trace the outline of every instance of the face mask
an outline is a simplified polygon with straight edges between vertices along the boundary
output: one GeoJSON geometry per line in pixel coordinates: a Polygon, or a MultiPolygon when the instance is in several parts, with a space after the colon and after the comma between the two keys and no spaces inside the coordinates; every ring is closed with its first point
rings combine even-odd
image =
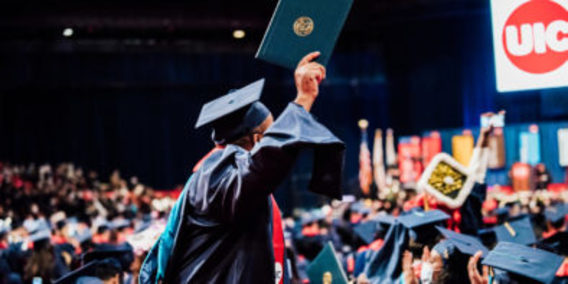
{"type": "Polygon", "coordinates": [[[433,273],[433,269],[432,265],[428,262],[423,262],[422,264],[421,273],[420,277],[421,283],[426,284],[431,284],[432,282],[433,273]]]}

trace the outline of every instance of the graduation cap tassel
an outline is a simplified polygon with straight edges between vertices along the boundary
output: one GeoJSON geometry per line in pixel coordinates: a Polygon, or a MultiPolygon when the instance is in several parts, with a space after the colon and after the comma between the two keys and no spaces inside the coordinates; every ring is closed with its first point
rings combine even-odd
{"type": "Polygon", "coordinates": [[[505,222],[504,225],[507,230],[512,237],[515,237],[517,233],[516,232],[513,227],[508,223],[510,222],[505,222]]]}

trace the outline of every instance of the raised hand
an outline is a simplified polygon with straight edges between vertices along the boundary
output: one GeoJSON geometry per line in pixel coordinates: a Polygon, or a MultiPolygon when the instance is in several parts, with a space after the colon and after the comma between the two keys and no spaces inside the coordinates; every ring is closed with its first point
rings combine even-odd
{"type": "Polygon", "coordinates": [[[467,268],[470,281],[473,284],[488,284],[489,282],[489,277],[488,268],[487,266],[483,266],[483,274],[480,274],[477,268],[477,264],[479,260],[482,255],[482,251],[478,251],[473,257],[470,257],[467,268]]]}
{"type": "Polygon", "coordinates": [[[326,71],[325,67],[318,63],[312,61],[320,57],[320,52],[313,52],[310,53],[300,60],[294,74],[295,78],[295,83],[298,93],[295,102],[304,107],[308,111],[309,111],[319,93],[319,84],[326,78],[326,71]]]}

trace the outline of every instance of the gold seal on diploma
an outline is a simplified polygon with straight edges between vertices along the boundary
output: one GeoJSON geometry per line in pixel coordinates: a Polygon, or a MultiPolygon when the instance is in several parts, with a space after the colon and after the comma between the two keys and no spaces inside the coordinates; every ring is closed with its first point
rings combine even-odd
{"type": "Polygon", "coordinates": [[[306,16],[302,16],[302,17],[297,18],[294,23],[293,28],[295,34],[301,37],[305,37],[309,35],[313,32],[314,27],[314,23],[312,19],[311,18],[306,16]]]}
{"type": "Polygon", "coordinates": [[[323,275],[322,283],[325,284],[332,284],[332,276],[331,272],[327,271],[329,272],[325,272],[323,275]]]}

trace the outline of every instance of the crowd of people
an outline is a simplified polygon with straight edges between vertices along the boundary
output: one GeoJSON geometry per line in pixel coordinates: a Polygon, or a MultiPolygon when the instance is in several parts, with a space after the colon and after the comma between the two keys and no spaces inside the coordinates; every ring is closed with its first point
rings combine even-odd
{"type": "MultiPolygon", "coordinates": [[[[288,273],[292,283],[310,283],[310,266],[319,266],[318,256],[327,245],[335,250],[340,269],[350,281],[357,283],[487,283],[491,279],[505,283],[548,282],[520,270],[481,266],[482,259],[488,260],[486,253],[499,242],[506,241],[543,251],[549,251],[563,258],[568,256],[565,218],[568,210],[564,205],[568,200],[568,192],[555,192],[544,190],[505,193],[496,189],[488,190],[484,182],[485,172],[482,143],[478,143],[471,165],[477,183],[463,206],[452,210],[416,188],[406,188],[370,197],[360,196],[348,196],[311,209],[297,208],[291,216],[283,217],[283,224],[288,273]],[[475,238],[471,249],[464,249],[458,242],[475,238]]],[[[0,283],[50,283],[63,279],[62,283],[137,283],[137,275],[145,256],[164,228],[168,214],[175,200],[142,184],[134,177],[127,181],[121,177],[118,171],[113,172],[108,181],[102,181],[94,170],[86,172],[68,163],[52,168],[48,165],[26,166],[2,163],[0,169],[0,283]],[[69,278],[76,269],[93,269],[90,277],[69,278]]],[[[555,270],[555,283],[567,282],[568,267],[565,263],[555,270]]],[[[520,252],[516,250],[508,252],[512,255],[520,252]]]]}
{"type": "Polygon", "coordinates": [[[142,185],[134,176],[127,181],[122,179],[118,171],[113,172],[109,179],[103,182],[95,171],[86,172],[70,163],[61,164],[54,168],[47,164],[38,166],[33,164],[25,166],[2,162],[0,166],[0,283],[51,283],[93,259],[104,262],[96,273],[103,282],[114,283],[120,278],[127,283],[132,282],[144,257],[144,251],[133,238],[147,230],[155,231],[160,219],[165,218],[169,204],[173,202],[169,197],[163,198],[149,187],[142,185]],[[114,262],[113,254],[118,256],[114,262]]]}

